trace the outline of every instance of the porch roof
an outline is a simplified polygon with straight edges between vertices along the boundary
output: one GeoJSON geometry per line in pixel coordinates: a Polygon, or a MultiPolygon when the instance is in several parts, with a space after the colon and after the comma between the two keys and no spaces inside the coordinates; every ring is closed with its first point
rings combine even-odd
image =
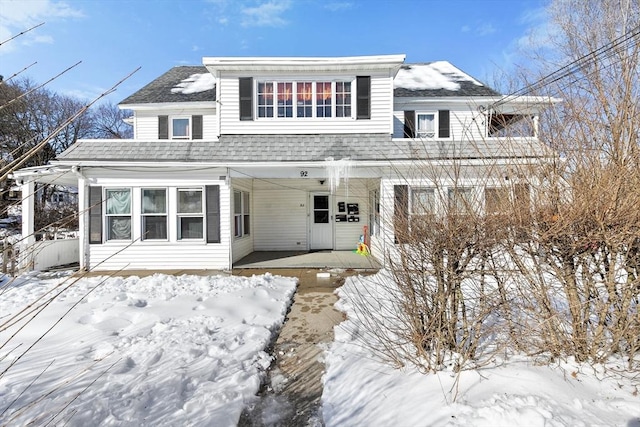
{"type": "Polygon", "coordinates": [[[491,138],[479,141],[434,141],[402,138],[393,140],[389,134],[318,134],[314,135],[221,135],[218,140],[81,140],[57,157],[62,162],[104,161],[109,162],[145,161],[160,162],[196,162],[230,164],[241,162],[309,162],[324,161],[328,158],[340,159],[347,158],[356,161],[388,161],[497,158],[529,158],[549,155],[550,151],[534,138],[509,139],[491,138]]]}

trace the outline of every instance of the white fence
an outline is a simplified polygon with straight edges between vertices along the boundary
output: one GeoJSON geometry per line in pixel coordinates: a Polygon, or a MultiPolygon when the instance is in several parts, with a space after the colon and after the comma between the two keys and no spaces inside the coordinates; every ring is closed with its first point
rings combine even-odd
{"type": "Polygon", "coordinates": [[[76,238],[67,238],[69,239],[47,240],[39,241],[26,250],[21,251],[20,256],[20,265],[28,266],[34,270],[44,270],[53,267],[65,265],[79,262],[79,240],[76,238]],[[27,257],[25,260],[21,257],[27,257]]]}

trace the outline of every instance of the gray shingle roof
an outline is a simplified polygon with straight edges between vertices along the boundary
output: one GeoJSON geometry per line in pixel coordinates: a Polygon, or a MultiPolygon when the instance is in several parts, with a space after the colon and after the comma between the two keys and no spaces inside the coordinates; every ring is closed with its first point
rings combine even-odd
{"type": "Polygon", "coordinates": [[[387,134],[324,134],[320,135],[222,135],[218,141],[198,140],[163,140],[159,141],[105,140],[81,140],[58,156],[58,160],[67,161],[141,161],[158,162],[171,161],[233,163],[238,162],[267,162],[322,161],[329,157],[336,159],[349,158],[362,161],[471,158],[535,157],[550,153],[540,142],[490,139],[477,142],[440,141],[425,141],[409,139],[393,139],[387,134]]]}
{"type": "Polygon", "coordinates": [[[165,103],[174,102],[188,102],[215,101],[216,97],[216,92],[215,88],[207,90],[188,93],[178,90],[171,90],[178,88],[181,83],[195,75],[209,74],[209,71],[203,66],[179,66],[171,69],[122,101],[121,104],[165,103]]]}

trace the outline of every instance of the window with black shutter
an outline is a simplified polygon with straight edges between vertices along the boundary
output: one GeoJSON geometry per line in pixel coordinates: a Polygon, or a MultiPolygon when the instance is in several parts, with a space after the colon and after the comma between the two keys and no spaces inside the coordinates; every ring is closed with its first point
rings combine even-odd
{"type": "Polygon", "coordinates": [[[207,236],[206,234],[207,243],[221,243],[220,232],[220,208],[219,185],[211,185],[205,187],[206,191],[206,204],[207,226],[207,236]]]}
{"type": "Polygon", "coordinates": [[[356,88],[357,92],[356,99],[357,104],[356,117],[358,119],[371,119],[371,76],[356,76],[356,88]]]}
{"type": "Polygon", "coordinates": [[[169,120],[168,116],[164,115],[162,115],[158,117],[158,138],[161,139],[168,139],[169,137],[169,120]]]}
{"type": "Polygon", "coordinates": [[[253,120],[253,101],[252,97],[253,89],[253,79],[249,77],[250,78],[239,78],[239,98],[240,120],[253,120]]]}
{"type": "Polygon", "coordinates": [[[102,187],[98,186],[89,186],[89,244],[102,244],[102,187]]]}
{"type": "Polygon", "coordinates": [[[438,110],[438,138],[450,138],[450,110],[438,110]]]}
{"type": "Polygon", "coordinates": [[[192,139],[203,139],[203,116],[201,115],[195,115],[191,117],[192,133],[192,139]]]}
{"type": "Polygon", "coordinates": [[[416,127],[415,122],[415,111],[404,111],[404,138],[415,138],[416,127]]]}

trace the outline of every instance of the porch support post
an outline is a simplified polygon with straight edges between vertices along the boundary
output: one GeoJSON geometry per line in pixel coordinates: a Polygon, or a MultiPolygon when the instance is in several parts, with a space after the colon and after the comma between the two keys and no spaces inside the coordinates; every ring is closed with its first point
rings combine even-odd
{"type": "Polygon", "coordinates": [[[35,193],[34,195],[35,186],[34,181],[23,181],[21,185],[22,209],[22,238],[19,262],[19,267],[20,271],[32,270],[33,266],[32,257],[34,244],[36,240],[34,232],[35,226],[35,193]]]}
{"type": "Polygon", "coordinates": [[[79,173],[77,173],[78,179],[78,226],[79,234],[78,238],[79,250],[79,269],[82,270],[88,268],[89,262],[89,239],[88,218],[89,212],[87,179],[79,173]]]}

